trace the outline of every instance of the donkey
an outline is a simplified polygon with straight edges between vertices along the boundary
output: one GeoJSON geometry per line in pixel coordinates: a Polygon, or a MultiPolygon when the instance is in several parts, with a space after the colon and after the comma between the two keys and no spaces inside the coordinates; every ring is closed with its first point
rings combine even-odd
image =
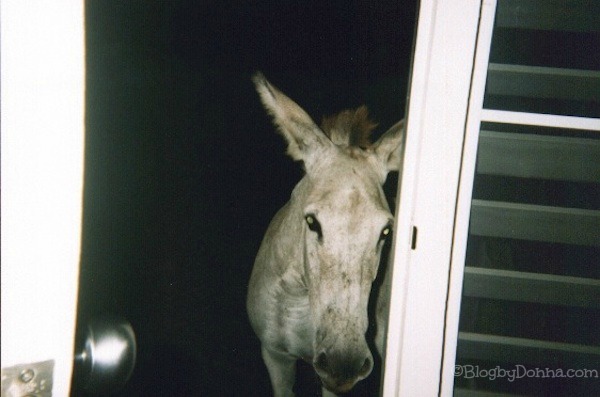
{"type": "MultiPolygon", "coordinates": [[[[323,385],[323,395],[330,396],[349,391],[359,381],[367,377],[372,370],[374,360],[365,338],[368,325],[368,305],[372,284],[377,274],[383,244],[392,234],[393,218],[382,189],[388,171],[399,169],[403,130],[403,120],[394,125],[374,144],[369,143],[369,136],[375,125],[367,117],[367,107],[344,111],[324,120],[320,128],[301,107],[268,82],[262,74],[258,73],[252,78],[264,106],[288,144],[287,153],[295,160],[302,161],[306,174],[293,190],[290,201],[278,211],[268,227],[255,261],[249,284],[247,310],[252,327],[261,342],[262,357],[269,373],[275,397],[292,396],[297,360],[302,359],[312,364],[323,385]]],[[[382,356],[388,302],[384,298],[379,300],[376,346],[382,356]]]]}

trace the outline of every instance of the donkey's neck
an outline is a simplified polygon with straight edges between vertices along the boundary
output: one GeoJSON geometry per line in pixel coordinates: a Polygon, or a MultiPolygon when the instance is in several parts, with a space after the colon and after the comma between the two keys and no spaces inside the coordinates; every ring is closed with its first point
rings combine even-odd
{"type": "Polygon", "coordinates": [[[272,245],[271,244],[273,259],[271,262],[273,272],[278,275],[287,283],[291,290],[289,292],[306,289],[305,277],[303,241],[304,241],[304,209],[309,193],[310,185],[310,181],[306,175],[295,187],[288,202],[280,210],[273,221],[271,233],[272,245]]]}

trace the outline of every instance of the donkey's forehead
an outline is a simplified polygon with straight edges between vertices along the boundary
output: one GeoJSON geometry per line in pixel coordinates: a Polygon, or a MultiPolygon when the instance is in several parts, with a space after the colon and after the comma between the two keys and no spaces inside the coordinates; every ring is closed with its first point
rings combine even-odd
{"type": "Polygon", "coordinates": [[[381,215],[382,218],[388,218],[390,214],[384,195],[378,191],[373,192],[369,192],[356,186],[351,186],[338,189],[334,187],[325,190],[313,191],[304,209],[306,213],[313,213],[319,216],[325,214],[333,215],[343,213],[353,216],[357,216],[362,217],[366,214],[381,215]]]}
{"type": "Polygon", "coordinates": [[[329,183],[338,181],[342,185],[347,185],[347,181],[365,185],[371,187],[370,185],[380,185],[381,181],[379,180],[376,166],[379,164],[374,160],[372,152],[355,147],[343,146],[345,147],[336,146],[334,150],[329,150],[328,153],[317,160],[318,164],[311,178],[317,181],[320,179],[325,180],[329,183]],[[331,181],[332,178],[337,181],[331,181]]]}
{"type": "Polygon", "coordinates": [[[349,158],[339,159],[333,161],[314,175],[310,176],[312,188],[309,195],[308,204],[312,207],[334,206],[340,210],[361,207],[370,207],[388,211],[387,203],[378,177],[373,167],[366,159],[359,158],[353,159],[349,158]]]}

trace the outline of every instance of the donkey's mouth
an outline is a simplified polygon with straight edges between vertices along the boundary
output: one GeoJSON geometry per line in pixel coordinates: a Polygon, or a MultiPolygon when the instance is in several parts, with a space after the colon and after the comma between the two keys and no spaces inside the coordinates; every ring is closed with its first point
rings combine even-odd
{"type": "Polygon", "coordinates": [[[327,381],[321,378],[321,383],[325,388],[333,393],[337,394],[341,394],[349,392],[354,386],[357,382],[357,380],[349,380],[343,381],[338,383],[338,382],[327,381]]]}

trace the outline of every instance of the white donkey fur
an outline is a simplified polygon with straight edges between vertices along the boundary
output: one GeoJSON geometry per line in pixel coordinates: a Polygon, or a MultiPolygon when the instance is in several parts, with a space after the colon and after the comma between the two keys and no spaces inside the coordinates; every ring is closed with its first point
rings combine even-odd
{"type": "MultiPolygon", "coordinates": [[[[403,131],[403,121],[393,126],[374,144],[368,143],[368,135],[374,126],[367,118],[366,108],[343,112],[324,121],[321,129],[302,108],[267,81],[262,74],[256,74],[253,79],[262,102],[288,144],[288,153],[292,158],[303,162],[306,174],[293,190],[290,201],[275,215],[268,228],[256,258],[249,285],[247,308],[252,327],[261,341],[262,355],[270,376],[275,396],[293,396],[296,360],[303,359],[312,364],[322,383],[324,396],[347,392],[359,381],[369,375],[373,366],[373,357],[365,339],[368,323],[367,308],[372,284],[377,274],[383,243],[391,234],[393,219],[381,186],[390,170],[398,170],[403,131]]],[[[379,352],[383,351],[387,303],[385,297],[379,300],[376,344],[379,352]]],[[[388,286],[384,285],[381,291],[386,292],[388,286]]]]}

